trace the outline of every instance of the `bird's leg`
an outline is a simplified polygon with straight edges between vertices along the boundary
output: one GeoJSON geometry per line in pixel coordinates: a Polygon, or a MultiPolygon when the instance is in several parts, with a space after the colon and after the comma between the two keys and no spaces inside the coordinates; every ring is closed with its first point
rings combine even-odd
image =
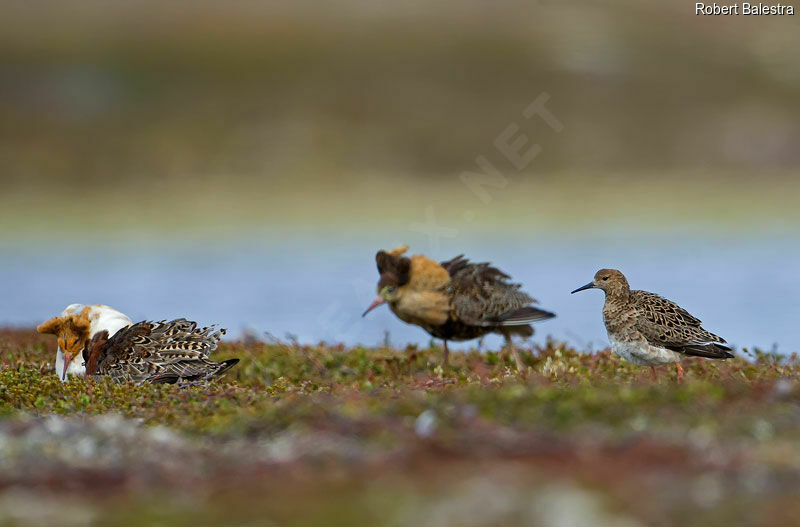
{"type": "Polygon", "coordinates": [[[442,364],[443,368],[448,366],[449,353],[448,344],[447,346],[447,342],[446,338],[443,342],[442,364]]]}
{"type": "Polygon", "coordinates": [[[676,361],[677,373],[677,383],[681,383],[683,380],[684,375],[684,371],[680,363],[676,361]]]}
{"type": "Polygon", "coordinates": [[[658,377],[656,369],[654,366],[650,366],[653,381],[657,381],[658,379],[658,377]]]}
{"type": "Polygon", "coordinates": [[[527,372],[527,368],[522,359],[519,351],[514,344],[510,334],[508,332],[504,332],[505,342],[506,340],[506,346],[510,349],[512,354],[515,361],[518,372],[523,373],[527,372]]]}

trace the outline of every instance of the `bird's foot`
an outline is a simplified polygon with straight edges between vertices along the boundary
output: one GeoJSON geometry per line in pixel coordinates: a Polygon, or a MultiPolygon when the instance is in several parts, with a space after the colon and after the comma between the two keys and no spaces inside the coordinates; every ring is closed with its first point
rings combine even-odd
{"type": "Polygon", "coordinates": [[[443,343],[442,360],[441,367],[444,369],[448,367],[449,363],[449,350],[448,345],[446,340],[444,340],[443,343]]]}
{"type": "Polygon", "coordinates": [[[511,350],[516,366],[518,372],[524,377],[527,373],[527,365],[523,361],[518,349],[512,346],[511,350]]]}
{"type": "Polygon", "coordinates": [[[677,383],[682,383],[683,381],[684,375],[684,371],[680,363],[676,362],[677,372],[677,383]]]}

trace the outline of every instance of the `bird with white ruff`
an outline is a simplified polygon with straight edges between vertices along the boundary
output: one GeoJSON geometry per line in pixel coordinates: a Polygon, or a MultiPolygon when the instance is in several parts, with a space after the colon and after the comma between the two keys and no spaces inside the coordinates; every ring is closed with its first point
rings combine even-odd
{"type": "Polygon", "coordinates": [[[132,320],[121,312],[106,305],[95,305],[73,304],[64,309],[60,316],[55,317],[39,325],[37,329],[39,333],[56,335],[58,346],[55,363],[56,373],[62,381],[66,381],[68,373],[79,376],[85,376],[85,367],[82,360],[73,360],[81,355],[87,342],[98,333],[105,331],[110,335],[114,335],[119,330],[132,324],[132,320]]]}
{"type": "Polygon", "coordinates": [[[684,375],[680,362],[685,356],[694,356],[712,359],[725,359],[734,357],[725,340],[701,327],[701,321],[673,302],[653,293],[639,290],[631,290],[627,280],[620,271],[613,269],[602,269],[595,274],[592,282],[576,289],[572,293],[594,288],[604,290],[605,296],[603,316],[612,350],[617,355],[634,364],[650,367],[654,380],[656,376],[655,366],[675,362],[677,369],[677,381],[681,381],[684,375]]]}

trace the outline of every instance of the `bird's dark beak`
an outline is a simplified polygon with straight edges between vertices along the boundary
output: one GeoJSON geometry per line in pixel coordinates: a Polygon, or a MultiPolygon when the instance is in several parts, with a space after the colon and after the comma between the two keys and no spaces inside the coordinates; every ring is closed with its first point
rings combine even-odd
{"type": "Polygon", "coordinates": [[[585,290],[593,288],[595,288],[595,285],[591,282],[579,288],[578,288],[571,292],[571,294],[572,294],[585,290]]]}
{"type": "Polygon", "coordinates": [[[372,310],[386,302],[386,300],[379,296],[375,298],[375,299],[370,305],[364,312],[361,317],[364,317],[372,310]]]}

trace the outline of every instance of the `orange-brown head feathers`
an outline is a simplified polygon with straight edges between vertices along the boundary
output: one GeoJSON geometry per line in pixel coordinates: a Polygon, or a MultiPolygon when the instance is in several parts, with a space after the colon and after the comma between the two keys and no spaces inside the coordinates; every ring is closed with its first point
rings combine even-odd
{"type": "Polygon", "coordinates": [[[608,295],[622,295],[630,293],[630,287],[625,277],[620,271],[613,269],[601,269],[595,275],[591,282],[573,291],[573,293],[587,289],[596,288],[603,290],[608,295]]]}
{"type": "Polygon", "coordinates": [[[75,314],[52,318],[38,326],[37,331],[43,334],[53,334],[57,336],[57,342],[59,347],[66,357],[70,359],[82,353],[85,344],[88,340],[90,336],[91,323],[89,319],[89,308],[85,307],[79,314],[75,314]]]}

